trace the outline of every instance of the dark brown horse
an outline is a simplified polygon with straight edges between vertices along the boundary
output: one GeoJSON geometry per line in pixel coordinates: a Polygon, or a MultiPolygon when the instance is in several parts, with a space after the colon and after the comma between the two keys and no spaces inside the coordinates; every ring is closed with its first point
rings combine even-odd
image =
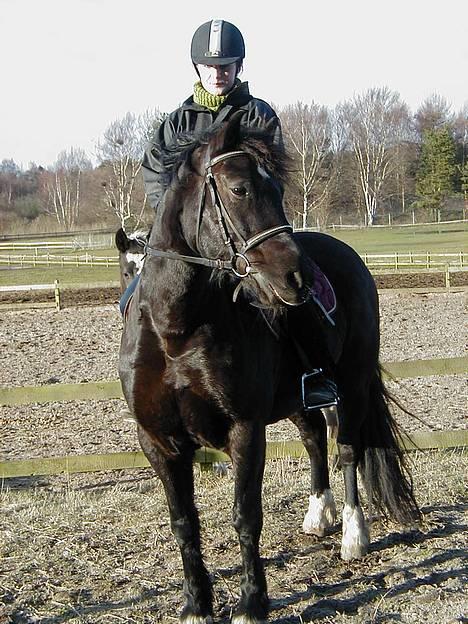
{"type": "Polygon", "coordinates": [[[261,495],[265,456],[265,426],[288,417],[297,425],[311,461],[310,503],[304,522],[304,531],[322,535],[335,523],[335,508],[328,477],[326,425],[320,410],[303,410],[300,382],[305,360],[297,354],[301,349],[312,363],[324,367],[337,383],[340,397],[338,445],[345,486],[342,555],[345,559],[364,556],[368,548],[368,533],[358,496],[356,468],[360,467],[376,508],[404,523],[419,512],[395,437],[395,425],[389,411],[379,365],[379,317],[375,283],[357,254],[349,246],[323,234],[293,234],[283,212],[281,188],[285,159],[269,145],[268,137],[252,131],[241,137],[236,115],[226,126],[172,155],[172,174],[152,228],[144,267],[124,326],[120,355],[120,375],[127,403],[138,421],[141,446],[165,487],[173,533],[180,547],[185,577],[184,589],[186,602],[179,621],[195,624],[213,623],[211,583],[201,555],[199,518],[195,504],[192,464],[195,450],[204,445],[225,450],[231,457],[235,482],[233,524],[238,534],[242,559],[241,596],[232,620],[236,624],[257,624],[266,620],[268,613],[267,585],[258,546],[263,522],[261,495]],[[322,321],[317,307],[310,301],[312,261],[317,262],[334,286],[338,303],[334,316],[335,328],[322,321]]]}

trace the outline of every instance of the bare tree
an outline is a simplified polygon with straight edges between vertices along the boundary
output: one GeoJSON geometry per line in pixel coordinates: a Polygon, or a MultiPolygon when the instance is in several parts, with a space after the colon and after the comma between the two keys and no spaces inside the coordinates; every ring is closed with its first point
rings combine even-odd
{"type": "Polygon", "coordinates": [[[10,207],[12,203],[14,194],[14,189],[21,171],[20,169],[13,159],[3,159],[0,165],[0,196],[4,197],[6,201],[6,205],[10,207]]]}
{"type": "Polygon", "coordinates": [[[106,179],[102,183],[108,207],[117,215],[122,226],[135,228],[140,224],[146,205],[146,193],[141,199],[136,197],[136,192],[138,177],[142,164],[144,150],[152,135],[163,119],[163,115],[157,110],[147,110],[143,115],[136,115],[129,112],[122,118],[111,123],[104,133],[102,141],[98,142],[97,147],[98,158],[108,172],[106,179]]]}
{"type": "Polygon", "coordinates": [[[442,127],[447,124],[452,122],[453,118],[450,105],[445,98],[437,94],[433,94],[424,101],[415,114],[415,126],[421,140],[423,138],[424,132],[435,130],[442,127]]]}
{"type": "Polygon", "coordinates": [[[300,208],[293,206],[294,212],[300,216],[301,227],[306,228],[310,223],[310,216],[313,212],[315,216],[315,224],[320,226],[326,219],[326,208],[332,181],[333,161],[331,157],[332,131],[328,109],[313,102],[309,105],[298,102],[283,109],[280,114],[285,142],[297,165],[291,179],[292,183],[300,197],[300,208]]]}
{"type": "Polygon", "coordinates": [[[361,95],[355,96],[351,102],[339,105],[338,112],[347,131],[357,165],[359,184],[365,207],[366,222],[369,226],[374,223],[378,205],[382,197],[383,185],[395,164],[396,147],[402,140],[409,115],[407,106],[401,101],[398,93],[392,92],[387,88],[373,88],[361,95]]]}
{"type": "Polygon", "coordinates": [[[67,231],[73,228],[78,220],[80,205],[80,195],[81,175],[83,171],[93,167],[82,148],[72,148],[62,151],[58,156],[57,160],[50,171],[46,175],[46,187],[48,198],[47,207],[47,211],[53,214],[61,226],[67,231]]]}

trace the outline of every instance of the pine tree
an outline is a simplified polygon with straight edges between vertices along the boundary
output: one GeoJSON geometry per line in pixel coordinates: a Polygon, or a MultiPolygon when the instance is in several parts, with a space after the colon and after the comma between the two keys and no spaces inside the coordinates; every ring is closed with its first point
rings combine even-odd
{"type": "Polygon", "coordinates": [[[454,186],[456,171],[456,151],[454,138],[448,126],[427,131],[424,134],[419,170],[417,176],[416,190],[422,203],[427,207],[435,209],[439,208],[443,200],[454,191],[454,186]]]}

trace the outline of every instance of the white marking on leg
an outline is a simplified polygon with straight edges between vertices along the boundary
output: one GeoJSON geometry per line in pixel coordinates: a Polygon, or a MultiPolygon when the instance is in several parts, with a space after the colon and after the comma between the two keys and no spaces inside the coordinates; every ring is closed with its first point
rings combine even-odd
{"type": "Polygon", "coordinates": [[[211,616],[204,617],[202,616],[190,615],[180,620],[181,623],[186,624],[213,624],[213,620],[211,616]]]}
{"type": "Polygon", "coordinates": [[[267,624],[267,620],[260,620],[253,617],[248,616],[244,615],[239,615],[241,616],[233,616],[232,621],[231,619],[231,624],[267,624]]]}
{"type": "Polygon", "coordinates": [[[346,504],[343,510],[343,530],[341,552],[342,559],[349,560],[363,557],[367,554],[369,545],[369,532],[361,507],[357,506],[353,508],[346,504]]]}
{"type": "Polygon", "coordinates": [[[311,495],[309,498],[309,507],[304,519],[303,526],[303,531],[307,534],[311,534],[319,536],[325,535],[326,531],[333,526],[336,520],[336,509],[333,495],[330,489],[325,489],[321,495],[311,495]]]}

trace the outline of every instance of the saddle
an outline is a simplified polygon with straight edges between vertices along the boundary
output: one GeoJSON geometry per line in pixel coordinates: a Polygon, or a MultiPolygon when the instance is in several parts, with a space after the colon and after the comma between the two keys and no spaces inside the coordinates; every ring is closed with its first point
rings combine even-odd
{"type": "MultiPolygon", "coordinates": [[[[302,375],[301,384],[302,403],[305,410],[319,409],[337,405],[339,398],[337,385],[331,377],[331,370],[334,359],[329,346],[326,334],[335,334],[335,322],[333,316],[337,307],[337,300],[333,287],[325,274],[316,264],[312,263],[313,274],[312,297],[314,304],[312,311],[317,320],[316,327],[312,329],[323,337],[318,340],[307,340],[307,331],[305,336],[300,336],[298,331],[289,324],[289,332],[305,371],[302,375]],[[311,358],[300,343],[312,345],[311,351],[315,349],[322,351],[322,356],[325,360],[321,367],[314,367],[311,362],[311,358]],[[325,372],[325,367],[329,372],[325,372]],[[320,345],[321,349],[316,348],[320,345]]],[[[313,324],[312,319],[303,318],[302,323],[313,324]]],[[[315,361],[315,352],[312,357],[315,361]]]]}

